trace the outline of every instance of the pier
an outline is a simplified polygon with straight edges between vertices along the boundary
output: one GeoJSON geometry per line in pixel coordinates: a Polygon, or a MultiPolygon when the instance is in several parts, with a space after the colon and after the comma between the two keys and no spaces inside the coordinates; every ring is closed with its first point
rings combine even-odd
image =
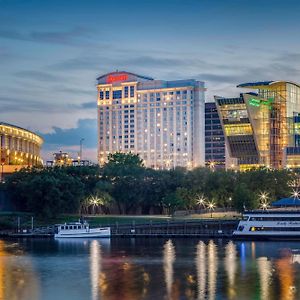
{"type": "Polygon", "coordinates": [[[111,227],[112,236],[125,237],[194,237],[209,237],[213,238],[217,237],[222,238],[222,237],[227,238],[232,236],[232,232],[237,228],[238,222],[237,220],[198,220],[194,221],[174,221],[159,223],[153,223],[138,225],[134,225],[136,224],[118,226],[117,224],[111,227]]]}
{"type": "MultiPolygon", "coordinates": [[[[114,237],[158,237],[197,237],[220,238],[229,238],[232,236],[232,232],[237,228],[238,220],[203,219],[202,220],[169,221],[158,223],[154,222],[150,222],[146,224],[136,224],[133,222],[130,224],[118,224],[117,222],[114,224],[98,225],[105,227],[111,227],[111,236],[114,237]]],[[[36,228],[34,230],[22,229],[18,232],[0,232],[0,236],[19,237],[53,237],[54,233],[54,226],[48,226],[50,227],[36,228]]]]}

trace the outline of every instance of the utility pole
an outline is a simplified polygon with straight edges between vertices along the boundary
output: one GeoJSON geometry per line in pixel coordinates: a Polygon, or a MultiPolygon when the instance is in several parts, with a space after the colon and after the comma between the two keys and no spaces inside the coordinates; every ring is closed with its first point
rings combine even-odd
{"type": "Polygon", "coordinates": [[[80,147],[79,158],[79,162],[78,163],[82,160],[82,156],[83,144],[84,138],[81,138],[80,141],[80,147]]]}

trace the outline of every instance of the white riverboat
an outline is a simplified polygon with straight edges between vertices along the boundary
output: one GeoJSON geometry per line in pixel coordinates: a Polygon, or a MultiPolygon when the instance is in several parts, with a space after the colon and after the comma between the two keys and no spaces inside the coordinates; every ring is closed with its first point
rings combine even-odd
{"type": "Polygon", "coordinates": [[[54,237],[57,238],[108,238],[111,236],[111,232],[110,227],[106,227],[90,228],[89,224],[86,222],[83,223],[79,222],[73,222],[75,223],[71,223],[59,224],[55,226],[55,233],[54,237]]]}
{"type": "Polygon", "coordinates": [[[248,211],[243,214],[243,219],[239,223],[237,229],[233,233],[233,237],[239,238],[268,239],[286,239],[291,240],[296,239],[300,239],[300,210],[295,210],[291,209],[287,210],[281,209],[269,209],[271,210],[266,210],[248,211]]]}

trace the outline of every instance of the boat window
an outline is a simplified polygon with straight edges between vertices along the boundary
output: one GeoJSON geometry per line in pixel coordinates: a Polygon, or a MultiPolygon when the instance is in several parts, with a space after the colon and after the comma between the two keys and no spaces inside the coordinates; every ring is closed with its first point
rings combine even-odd
{"type": "Polygon", "coordinates": [[[65,226],[65,229],[68,230],[69,228],[69,226],[65,226]]]}
{"type": "Polygon", "coordinates": [[[238,229],[239,231],[243,231],[244,227],[245,226],[239,226],[238,229]]]}
{"type": "Polygon", "coordinates": [[[61,226],[61,230],[64,230],[64,226],[61,226]]]}
{"type": "Polygon", "coordinates": [[[291,222],[300,221],[300,217],[282,217],[278,216],[277,218],[277,216],[267,217],[261,217],[255,216],[257,217],[250,217],[250,221],[289,221],[291,222]]]}
{"type": "Polygon", "coordinates": [[[250,227],[249,231],[278,231],[276,232],[280,231],[282,232],[293,231],[300,231],[300,227],[266,227],[262,226],[260,227],[256,227],[252,226],[254,227],[250,227]]]}

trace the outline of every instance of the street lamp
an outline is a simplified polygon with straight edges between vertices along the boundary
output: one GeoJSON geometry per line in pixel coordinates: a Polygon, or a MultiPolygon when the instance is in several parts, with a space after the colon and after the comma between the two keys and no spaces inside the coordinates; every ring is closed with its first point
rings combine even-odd
{"type": "Polygon", "coordinates": [[[212,217],[212,213],[215,207],[215,203],[212,201],[208,203],[208,206],[207,206],[211,214],[211,219],[212,217]]]}
{"type": "Polygon", "coordinates": [[[209,163],[209,167],[213,172],[215,169],[215,162],[214,161],[210,161],[209,163]]]}
{"type": "Polygon", "coordinates": [[[261,192],[259,196],[260,202],[260,206],[263,210],[267,210],[268,206],[269,206],[268,199],[268,193],[266,192],[261,192]]]}
{"type": "Polygon", "coordinates": [[[204,196],[202,195],[197,195],[197,202],[196,202],[200,207],[201,210],[201,207],[205,208],[206,202],[206,200],[204,196]]]}
{"type": "Polygon", "coordinates": [[[4,182],[4,175],[3,177],[4,173],[4,170],[5,158],[1,157],[1,183],[4,182]]]}
{"type": "Polygon", "coordinates": [[[232,205],[232,197],[230,197],[228,198],[229,204],[230,209],[232,205]]]}

